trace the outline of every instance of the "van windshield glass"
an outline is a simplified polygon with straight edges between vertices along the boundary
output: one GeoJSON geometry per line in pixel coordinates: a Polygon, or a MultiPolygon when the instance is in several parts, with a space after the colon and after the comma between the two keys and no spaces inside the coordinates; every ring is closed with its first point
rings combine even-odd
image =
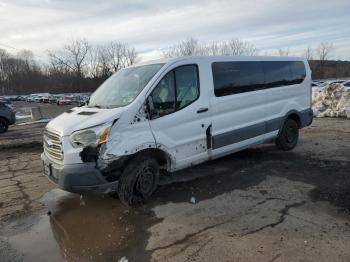
{"type": "Polygon", "coordinates": [[[160,69],[164,64],[150,64],[152,65],[137,66],[123,69],[114,74],[103,83],[91,96],[88,106],[91,107],[112,108],[125,106],[131,103],[138,95],[148,83],[152,78],[160,69]]]}

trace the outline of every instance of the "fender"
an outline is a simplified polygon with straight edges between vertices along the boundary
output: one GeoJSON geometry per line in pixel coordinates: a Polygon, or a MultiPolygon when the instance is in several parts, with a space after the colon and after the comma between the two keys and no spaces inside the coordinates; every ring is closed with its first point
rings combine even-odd
{"type": "Polygon", "coordinates": [[[297,115],[298,119],[298,123],[299,129],[303,128],[307,126],[311,125],[311,124],[313,120],[313,112],[311,108],[307,108],[307,109],[300,111],[295,110],[291,110],[286,113],[284,117],[282,117],[279,130],[278,135],[280,135],[280,133],[286,120],[286,119],[290,118],[291,115],[297,115]]]}

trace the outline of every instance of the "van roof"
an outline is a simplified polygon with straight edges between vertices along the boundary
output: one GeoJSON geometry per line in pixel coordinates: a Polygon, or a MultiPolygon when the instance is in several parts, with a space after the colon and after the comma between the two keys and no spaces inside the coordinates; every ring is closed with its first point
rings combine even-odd
{"type": "Polygon", "coordinates": [[[306,59],[302,57],[282,56],[181,56],[183,57],[169,58],[165,58],[137,63],[135,66],[152,64],[165,63],[163,64],[169,63],[173,63],[181,61],[189,61],[193,62],[198,61],[206,61],[210,62],[221,61],[305,61],[306,59]]]}

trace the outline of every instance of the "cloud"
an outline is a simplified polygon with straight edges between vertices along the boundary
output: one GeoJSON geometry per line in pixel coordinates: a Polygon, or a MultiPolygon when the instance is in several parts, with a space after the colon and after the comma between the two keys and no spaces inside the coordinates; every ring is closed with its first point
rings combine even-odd
{"type": "Polygon", "coordinates": [[[271,0],[253,1],[223,0],[211,1],[191,1],[179,0],[170,2],[158,0],[148,1],[117,1],[107,0],[103,1],[85,0],[33,0],[29,1],[11,0],[5,0],[0,3],[0,43],[6,44],[22,49],[32,49],[34,53],[42,56],[46,56],[46,50],[58,48],[74,37],[84,37],[94,44],[101,44],[108,41],[117,40],[123,41],[135,46],[145,59],[153,58],[161,54],[161,50],[174,43],[189,36],[194,36],[201,41],[224,40],[235,38],[251,41],[263,52],[281,48],[288,48],[300,51],[308,45],[316,46],[321,41],[333,42],[336,48],[333,53],[334,58],[350,59],[350,17],[348,13],[350,5],[349,0],[325,1],[312,0],[276,1],[271,0]]]}

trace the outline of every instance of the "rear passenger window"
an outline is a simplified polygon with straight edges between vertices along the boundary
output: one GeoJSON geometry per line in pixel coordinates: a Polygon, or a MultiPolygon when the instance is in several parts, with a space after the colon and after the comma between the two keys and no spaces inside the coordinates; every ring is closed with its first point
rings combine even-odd
{"type": "Polygon", "coordinates": [[[265,61],[263,62],[265,74],[265,82],[267,88],[283,86],[297,84],[301,83],[305,79],[306,75],[306,71],[304,63],[300,61],[265,61]]]}
{"type": "Polygon", "coordinates": [[[214,85],[214,89],[215,95],[219,97],[228,95],[241,93],[246,92],[259,90],[264,88],[264,74],[261,62],[257,61],[252,62],[248,61],[244,61],[242,62],[214,62],[212,66],[214,85]]]}
{"type": "Polygon", "coordinates": [[[214,92],[217,97],[259,90],[268,88],[279,87],[288,85],[299,84],[306,78],[306,71],[304,63],[301,61],[243,61],[241,62],[215,62],[212,64],[212,68],[214,84],[214,92]]]}
{"type": "Polygon", "coordinates": [[[304,63],[300,61],[293,61],[291,62],[290,62],[292,74],[293,74],[293,84],[297,84],[302,83],[306,76],[306,71],[304,63]]]}
{"type": "Polygon", "coordinates": [[[293,84],[293,77],[291,69],[290,64],[289,62],[279,61],[263,61],[265,76],[265,84],[267,88],[273,87],[277,87],[287,85],[293,84]]]}

